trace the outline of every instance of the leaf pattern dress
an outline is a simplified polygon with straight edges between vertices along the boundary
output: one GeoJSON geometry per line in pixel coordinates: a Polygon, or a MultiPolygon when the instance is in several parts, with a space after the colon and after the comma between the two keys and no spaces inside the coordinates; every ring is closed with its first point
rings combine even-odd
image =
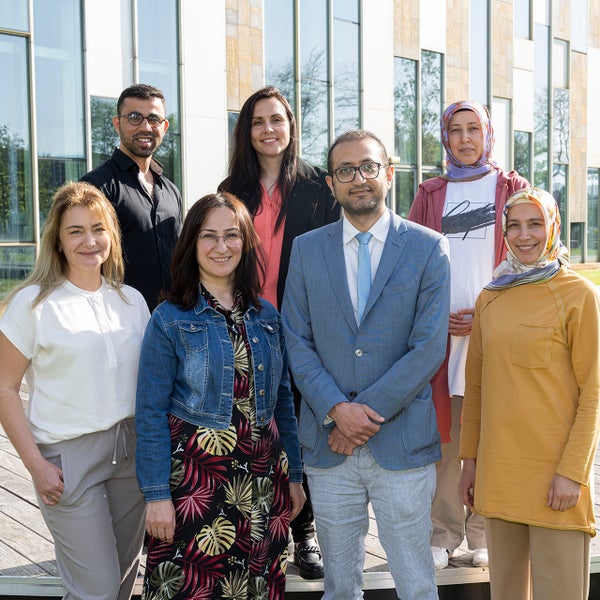
{"type": "Polygon", "coordinates": [[[231,423],[227,430],[196,426],[170,414],[169,421],[171,435],[172,461],[170,484],[172,499],[176,513],[176,529],[173,543],[163,542],[153,537],[149,539],[146,571],[142,595],[142,600],[203,600],[216,599],[239,600],[284,600],[289,518],[289,487],[287,455],[283,449],[274,417],[265,427],[257,427],[256,418],[252,358],[243,319],[245,304],[238,294],[235,307],[231,310],[224,309],[207,291],[203,291],[208,303],[225,317],[234,351],[234,399],[231,423]]]}

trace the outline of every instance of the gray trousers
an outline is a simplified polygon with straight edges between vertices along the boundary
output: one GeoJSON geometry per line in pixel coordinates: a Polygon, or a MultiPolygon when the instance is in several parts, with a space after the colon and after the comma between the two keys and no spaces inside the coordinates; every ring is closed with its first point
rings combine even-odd
{"type": "Polygon", "coordinates": [[[144,535],[145,504],[137,483],[135,468],[135,439],[134,418],[122,421],[107,431],[97,432],[66,441],[48,445],[40,445],[40,451],[45,458],[63,470],[64,492],[59,503],[54,506],[46,506],[38,496],[41,512],[54,539],[57,566],[67,593],[64,600],[129,600],[137,576],[144,535]]]}

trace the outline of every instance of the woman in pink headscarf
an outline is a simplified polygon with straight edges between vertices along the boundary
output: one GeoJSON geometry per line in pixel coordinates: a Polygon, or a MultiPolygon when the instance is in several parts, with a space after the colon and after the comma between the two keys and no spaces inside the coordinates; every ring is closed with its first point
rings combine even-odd
{"type": "Polygon", "coordinates": [[[447,235],[450,246],[451,272],[451,312],[449,316],[448,348],[445,361],[431,382],[442,443],[442,459],[437,466],[437,487],[432,509],[432,529],[431,545],[436,569],[446,568],[449,558],[466,536],[474,567],[487,566],[488,560],[483,522],[479,516],[467,511],[457,493],[457,487],[460,477],[460,464],[457,460],[461,410],[465,384],[464,371],[476,296],[491,279],[493,270],[506,256],[501,227],[501,210],[511,193],[528,185],[526,180],[513,171],[508,173],[497,167],[492,158],[494,133],[488,110],[477,102],[467,100],[454,103],[447,107],[441,119],[441,137],[446,153],[447,169],[444,175],[425,181],[420,185],[408,216],[412,220],[447,235]]]}
{"type": "Polygon", "coordinates": [[[459,489],[464,502],[484,517],[490,560],[491,600],[587,600],[589,589],[589,560],[590,538],[595,534],[592,473],[600,422],[600,297],[595,286],[568,267],[567,253],[560,241],[560,215],[554,198],[546,191],[530,188],[513,193],[503,212],[503,230],[509,254],[477,299],[466,368],[466,380],[459,453],[464,465],[459,489]]]}

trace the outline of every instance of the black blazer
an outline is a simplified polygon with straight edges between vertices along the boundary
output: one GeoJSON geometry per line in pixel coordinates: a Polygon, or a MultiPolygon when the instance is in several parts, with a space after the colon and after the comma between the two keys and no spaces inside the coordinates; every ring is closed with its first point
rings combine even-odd
{"type": "Polygon", "coordinates": [[[281,307],[288,270],[293,240],[299,235],[318,228],[338,220],[340,216],[340,208],[325,180],[326,172],[318,167],[313,167],[300,158],[298,164],[298,175],[289,200],[284,229],[277,290],[278,310],[281,307]]]}

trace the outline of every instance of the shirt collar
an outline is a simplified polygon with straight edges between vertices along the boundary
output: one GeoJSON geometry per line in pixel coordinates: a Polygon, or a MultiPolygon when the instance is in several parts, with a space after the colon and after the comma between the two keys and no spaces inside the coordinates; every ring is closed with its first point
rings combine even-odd
{"type": "MultiPolygon", "coordinates": [[[[390,226],[391,216],[389,209],[386,209],[383,214],[372,226],[369,231],[377,241],[384,243],[390,226]]],[[[343,218],[343,244],[345,245],[354,239],[359,230],[351,224],[345,216],[343,218]]]]}
{"type": "MultiPolygon", "coordinates": [[[[113,152],[112,158],[120,168],[124,171],[134,168],[139,172],[139,167],[133,159],[123,152],[116,146],[113,152]]],[[[153,156],[152,158],[150,168],[154,173],[160,176],[163,174],[163,167],[153,156]]]]}

